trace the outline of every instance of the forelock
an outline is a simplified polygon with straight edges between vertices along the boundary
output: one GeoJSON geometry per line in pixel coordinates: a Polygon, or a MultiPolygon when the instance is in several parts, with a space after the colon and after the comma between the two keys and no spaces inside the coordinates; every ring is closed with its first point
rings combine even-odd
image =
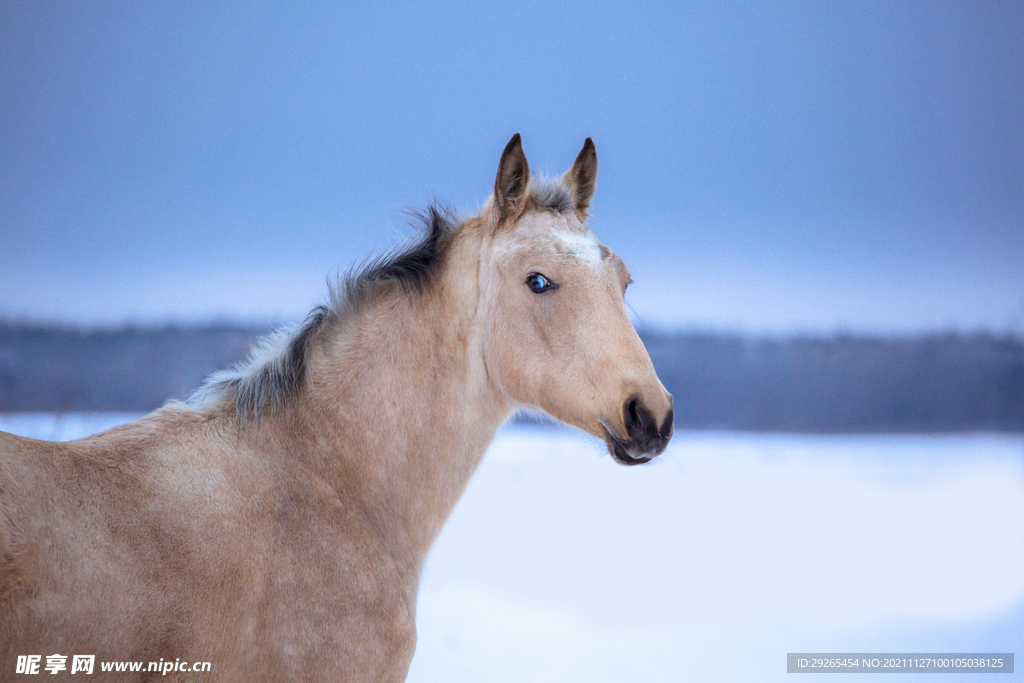
{"type": "Polygon", "coordinates": [[[539,208],[561,214],[575,211],[575,201],[571,189],[559,180],[535,177],[531,179],[530,196],[539,208]]]}

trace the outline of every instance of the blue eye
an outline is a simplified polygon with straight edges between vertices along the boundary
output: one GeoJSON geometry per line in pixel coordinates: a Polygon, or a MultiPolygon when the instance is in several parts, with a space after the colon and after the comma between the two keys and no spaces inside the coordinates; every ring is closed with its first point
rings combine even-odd
{"type": "Polygon", "coordinates": [[[550,290],[557,289],[558,285],[554,284],[544,276],[538,273],[531,273],[526,280],[527,284],[534,293],[541,293],[550,290]]]}

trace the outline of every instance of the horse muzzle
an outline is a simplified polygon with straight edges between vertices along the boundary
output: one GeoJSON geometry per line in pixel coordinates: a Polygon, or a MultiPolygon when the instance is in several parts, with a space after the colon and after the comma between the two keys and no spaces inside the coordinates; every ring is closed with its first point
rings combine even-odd
{"type": "Polygon", "coordinates": [[[625,437],[617,435],[602,421],[607,447],[614,460],[620,464],[630,466],[644,464],[650,461],[664,451],[673,434],[674,412],[670,404],[667,413],[660,422],[654,416],[638,396],[631,396],[623,405],[623,421],[626,433],[625,437]]]}

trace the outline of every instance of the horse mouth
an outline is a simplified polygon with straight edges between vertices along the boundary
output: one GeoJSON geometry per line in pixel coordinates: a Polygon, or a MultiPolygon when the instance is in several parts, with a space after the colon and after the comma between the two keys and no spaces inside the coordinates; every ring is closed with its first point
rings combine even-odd
{"type": "Polygon", "coordinates": [[[650,455],[631,455],[628,451],[626,445],[619,439],[614,436],[606,426],[602,423],[602,427],[604,431],[606,445],[613,459],[619,464],[626,466],[632,466],[645,464],[651,461],[658,454],[650,455]]]}

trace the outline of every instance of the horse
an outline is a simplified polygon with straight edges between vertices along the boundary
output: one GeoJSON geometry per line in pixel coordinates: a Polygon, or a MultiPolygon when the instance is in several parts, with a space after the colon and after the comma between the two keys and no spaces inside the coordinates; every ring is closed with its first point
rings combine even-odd
{"type": "Polygon", "coordinates": [[[264,338],[241,364],[211,376],[187,402],[171,402],[136,421],[75,442],[53,443],[0,434],[0,680],[15,680],[16,667],[46,664],[50,655],[92,655],[95,662],[142,661],[140,673],[94,671],[97,680],[150,680],[191,670],[189,662],[204,662],[216,681],[403,681],[414,653],[417,587],[426,555],[498,429],[516,409],[539,409],[602,440],[615,463],[645,464],[665,450],[673,431],[672,397],[661,383],[623,305],[630,274],[621,258],[597,240],[587,226],[597,173],[597,154],[589,137],[571,168],[557,180],[533,177],[517,133],[501,154],[493,193],[475,215],[460,218],[436,204],[421,212],[422,236],[339,279],[303,323],[264,338]]]}

